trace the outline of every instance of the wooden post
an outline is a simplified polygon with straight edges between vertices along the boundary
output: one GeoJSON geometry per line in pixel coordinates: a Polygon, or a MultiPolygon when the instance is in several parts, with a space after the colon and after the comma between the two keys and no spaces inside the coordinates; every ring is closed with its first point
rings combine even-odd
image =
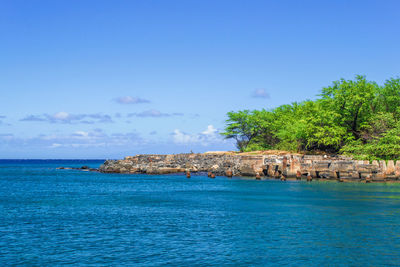
{"type": "Polygon", "coordinates": [[[297,180],[301,180],[302,173],[301,175],[301,173],[298,169],[296,173],[296,178],[297,180]]]}

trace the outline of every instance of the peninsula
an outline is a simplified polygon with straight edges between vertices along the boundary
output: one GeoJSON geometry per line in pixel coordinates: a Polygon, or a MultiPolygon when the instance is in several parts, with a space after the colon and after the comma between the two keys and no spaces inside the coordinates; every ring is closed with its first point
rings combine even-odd
{"type": "Polygon", "coordinates": [[[243,176],[252,177],[256,179],[264,179],[271,178],[283,180],[290,179],[306,180],[310,181],[314,179],[320,180],[336,180],[340,182],[350,181],[371,182],[398,181],[400,177],[400,160],[395,164],[393,160],[385,161],[372,161],[354,160],[350,157],[333,155],[310,155],[280,151],[258,151],[254,152],[243,153],[233,152],[208,152],[201,154],[190,153],[186,154],[154,155],[139,155],[126,157],[121,160],[107,160],[100,166],[99,171],[105,173],[144,174],[161,174],[184,173],[189,177],[191,173],[206,173],[212,177],[215,175],[231,177],[234,176],[243,176]]]}
{"type": "Polygon", "coordinates": [[[186,173],[187,178],[193,173],[206,172],[211,178],[216,175],[233,176],[249,176],[258,179],[268,178],[287,179],[305,179],[309,181],[315,179],[370,182],[395,181],[400,179],[400,78],[390,78],[381,86],[374,82],[367,80],[365,76],[358,75],[354,80],[340,80],[322,89],[318,99],[283,105],[271,110],[246,110],[228,112],[225,128],[221,135],[228,139],[234,139],[239,152],[215,152],[166,155],[139,155],[127,157],[122,160],[107,160],[98,170],[105,173],[132,173],[157,174],[186,173]]]}

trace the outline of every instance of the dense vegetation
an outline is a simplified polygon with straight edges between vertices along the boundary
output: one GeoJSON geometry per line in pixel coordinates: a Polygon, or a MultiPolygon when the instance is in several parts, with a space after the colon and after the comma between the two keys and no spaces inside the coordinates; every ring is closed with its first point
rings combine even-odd
{"type": "Polygon", "coordinates": [[[322,89],[318,99],[314,101],[308,100],[303,102],[280,106],[271,110],[246,110],[228,113],[225,130],[222,134],[227,138],[235,138],[239,151],[247,151],[275,149],[294,151],[304,151],[348,154],[360,159],[400,159],[400,79],[388,79],[382,87],[374,82],[366,80],[365,76],[356,76],[355,80],[344,80],[336,81],[330,86],[322,89]]]}

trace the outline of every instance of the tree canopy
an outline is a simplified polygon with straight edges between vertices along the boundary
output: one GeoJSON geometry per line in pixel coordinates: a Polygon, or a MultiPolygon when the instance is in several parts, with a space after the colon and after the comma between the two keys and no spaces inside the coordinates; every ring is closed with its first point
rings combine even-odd
{"type": "Polygon", "coordinates": [[[227,138],[235,138],[237,146],[240,151],[248,151],[274,149],[294,151],[307,151],[311,152],[322,151],[329,153],[335,153],[348,154],[360,159],[400,159],[400,78],[390,78],[381,86],[374,82],[367,80],[365,76],[356,76],[354,80],[347,80],[343,79],[336,81],[330,86],[323,88],[317,100],[313,101],[309,100],[280,106],[270,110],[246,110],[234,112],[228,112],[225,130],[222,134],[227,138]]]}

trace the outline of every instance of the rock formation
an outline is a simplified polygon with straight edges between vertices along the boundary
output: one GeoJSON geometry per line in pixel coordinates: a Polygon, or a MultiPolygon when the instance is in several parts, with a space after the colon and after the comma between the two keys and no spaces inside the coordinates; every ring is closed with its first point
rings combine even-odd
{"type": "Polygon", "coordinates": [[[235,153],[231,152],[223,153],[219,153],[158,155],[139,155],[127,157],[122,160],[108,160],[100,167],[99,171],[106,173],[128,173],[159,174],[182,173],[195,173],[202,172],[222,176],[246,176],[255,177],[262,179],[269,177],[284,180],[293,178],[298,179],[304,179],[311,182],[314,179],[335,180],[343,182],[348,181],[356,181],[371,182],[392,180],[394,181],[400,179],[400,163],[389,160],[386,165],[386,161],[374,161],[371,163],[367,161],[352,160],[351,158],[343,156],[311,155],[306,155],[290,153],[264,154],[235,153]]]}

